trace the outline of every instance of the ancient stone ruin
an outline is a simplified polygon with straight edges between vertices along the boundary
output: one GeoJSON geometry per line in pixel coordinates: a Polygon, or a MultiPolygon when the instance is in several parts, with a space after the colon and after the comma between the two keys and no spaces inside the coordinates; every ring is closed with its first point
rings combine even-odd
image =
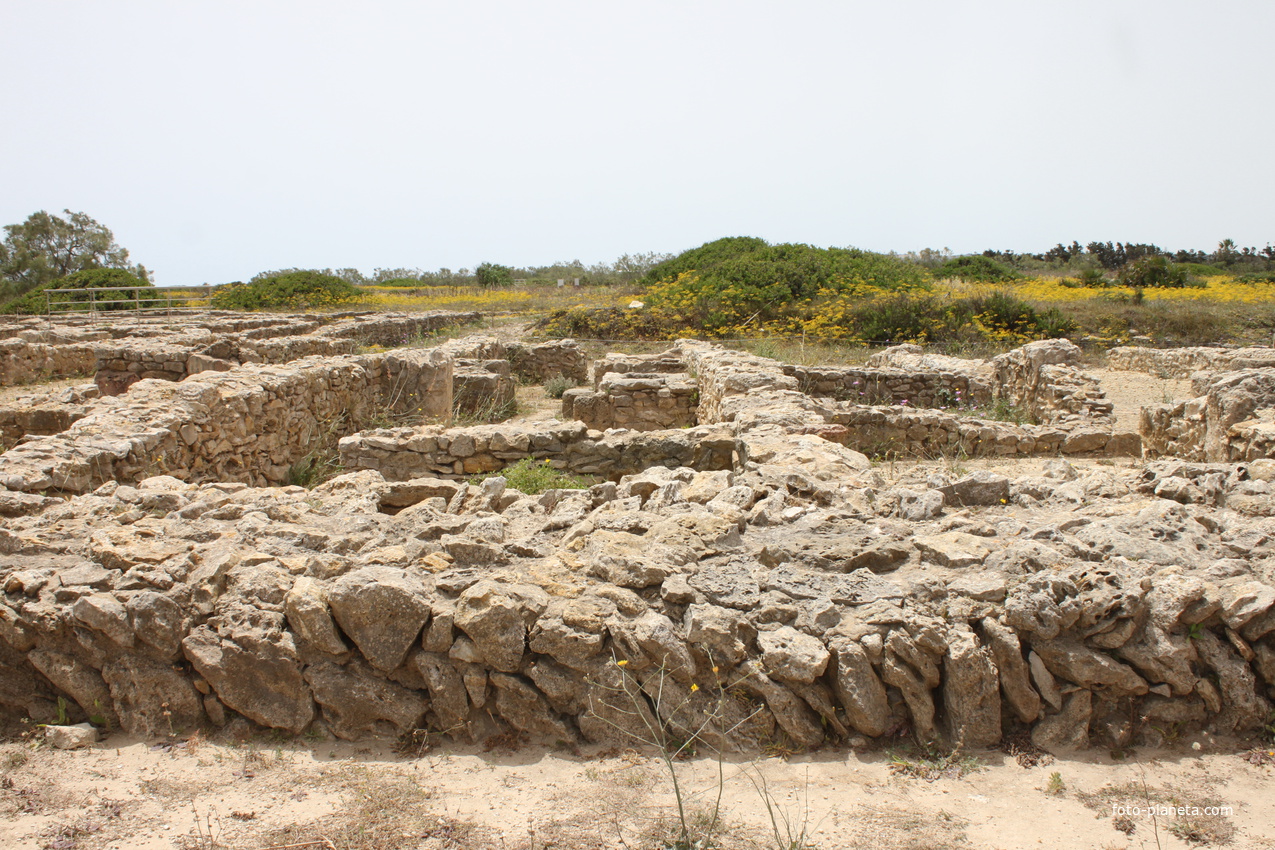
{"type": "Polygon", "coordinates": [[[1,327],[4,385],[83,375],[84,384],[8,394],[0,419],[6,450],[0,457],[0,707],[45,722],[59,714],[148,736],[231,722],[350,739],[431,729],[466,741],[507,729],[562,742],[623,740],[639,709],[686,730],[710,716],[708,735],[742,748],[778,743],[801,750],[848,738],[914,737],[984,747],[1023,731],[1041,748],[1154,744],[1193,728],[1244,736],[1268,721],[1275,689],[1275,351],[1115,349],[1113,368],[1191,377],[1196,398],[1144,407],[1140,432],[1120,430],[1110,402],[1069,341],[1036,342],[986,361],[956,359],[898,345],[853,368],[795,366],[701,342],[683,340],[652,356],[610,354],[590,364],[575,342],[513,343],[482,333],[438,343],[425,335],[475,318],[463,315],[208,316],[188,325],[13,322],[1,327]],[[456,425],[457,412],[506,407],[517,386],[569,379],[559,419],[456,425]],[[586,478],[586,488],[522,494],[499,473],[527,461],[586,478]],[[309,490],[291,483],[319,455],[340,466],[309,490]],[[1016,471],[960,468],[981,458],[1017,458],[1016,471]],[[979,416],[995,408],[1017,410],[1023,425],[979,416]]]}

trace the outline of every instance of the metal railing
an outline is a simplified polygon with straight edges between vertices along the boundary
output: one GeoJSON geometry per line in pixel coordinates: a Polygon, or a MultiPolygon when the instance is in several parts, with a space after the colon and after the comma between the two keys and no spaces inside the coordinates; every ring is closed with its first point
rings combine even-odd
{"type": "Polygon", "coordinates": [[[180,290],[181,295],[174,299],[174,291],[151,287],[113,287],[108,289],[90,288],[44,289],[47,316],[62,315],[88,315],[115,314],[126,315],[150,313],[164,313],[171,316],[173,312],[206,309],[209,287],[204,287],[204,296],[195,298],[189,297],[190,290],[180,290]],[[132,292],[132,298],[98,297],[132,292]],[[70,295],[65,299],[54,299],[53,295],[70,295]],[[87,295],[87,299],[73,297],[87,295]]]}

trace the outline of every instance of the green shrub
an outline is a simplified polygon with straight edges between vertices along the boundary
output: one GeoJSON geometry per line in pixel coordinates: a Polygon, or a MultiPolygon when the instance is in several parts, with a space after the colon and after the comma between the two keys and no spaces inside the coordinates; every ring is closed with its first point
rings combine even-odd
{"type": "MultiPolygon", "coordinates": [[[[528,495],[539,495],[551,489],[586,489],[591,485],[583,478],[555,469],[548,460],[537,460],[530,458],[525,458],[494,474],[505,478],[508,486],[528,495]]],[[[471,479],[471,483],[479,483],[489,475],[471,479]]]]}
{"type": "Polygon", "coordinates": [[[1094,268],[1085,269],[1078,273],[1077,279],[1081,286],[1089,288],[1107,287],[1110,283],[1102,269],[1094,268]]]}
{"type": "Polygon", "coordinates": [[[1265,272],[1258,272],[1242,274],[1236,277],[1236,282],[1241,283],[1270,283],[1275,282],[1275,271],[1267,271],[1265,272]]]}
{"type": "Polygon", "coordinates": [[[242,310],[283,309],[308,309],[334,306],[358,300],[362,295],[355,286],[338,277],[313,271],[296,271],[255,279],[248,283],[234,283],[221,287],[212,297],[211,306],[217,309],[242,310]]]}
{"type": "Polygon", "coordinates": [[[981,255],[968,255],[954,258],[935,268],[932,275],[937,278],[956,278],[967,281],[989,283],[999,283],[1019,279],[1023,276],[1008,266],[989,257],[981,255]]]}
{"type": "MultiPolygon", "coordinates": [[[[153,287],[152,283],[122,269],[112,268],[97,268],[76,272],[63,278],[46,283],[9,302],[0,308],[1,314],[42,315],[47,313],[45,289],[97,289],[92,298],[97,301],[128,301],[128,304],[106,304],[96,308],[102,310],[126,310],[135,308],[134,293],[119,290],[134,287],[153,287]]],[[[48,298],[59,304],[89,304],[91,296],[87,293],[51,293],[48,298]]],[[[140,301],[142,306],[152,306],[158,302],[143,297],[140,301]]],[[[56,312],[80,310],[79,306],[56,308],[56,312]]]]}
{"type": "Polygon", "coordinates": [[[574,379],[558,375],[547,380],[544,385],[545,392],[548,397],[554,399],[561,399],[567,390],[578,386],[578,381],[574,379]]]}
{"type": "Polygon", "coordinates": [[[1169,288],[1178,288],[1190,286],[1202,286],[1202,282],[1192,277],[1185,268],[1171,262],[1163,256],[1148,256],[1127,264],[1118,272],[1118,280],[1121,285],[1138,289],[1150,287],[1169,288]]]}
{"type": "Polygon", "coordinates": [[[1189,274],[1198,277],[1206,277],[1222,275],[1227,273],[1224,269],[1210,264],[1191,262],[1179,262],[1174,264],[1178,268],[1185,270],[1189,274]]]}
{"type": "Polygon", "coordinates": [[[807,315],[819,301],[836,296],[862,296],[924,288],[929,274],[921,267],[895,257],[849,248],[818,248],[802,244],[771,245],[760,239],[740,237],[714,241],[655,266],[643,280],[649,287],[646,300],[652,307],[674,313],[711,336],[742,336],[778,319],[807,315]]]}

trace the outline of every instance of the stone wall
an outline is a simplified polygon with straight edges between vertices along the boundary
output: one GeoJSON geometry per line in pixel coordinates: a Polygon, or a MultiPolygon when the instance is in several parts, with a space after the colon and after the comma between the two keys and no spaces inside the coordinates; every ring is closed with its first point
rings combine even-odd
{"type": "Polygon", "coordinates": [[[1275,363],[1275,349],[1262,347],[1229,348],[1193,347],[1162,349],[1126,346],[1111,349],[1108,353],[1108,365],[1111,369],[1142,372],[1165,378],[1189,378],[1194,372],[1206,370],[1219,371],[1274,367],[1275,363]]]}
{"type": "Polygon", "coordinates": [[[659,430],[692,426],[697,423],[698,385],[685,373],[632,373],[607,373],[600,379],[596,390],[577,388],[567,390],[562,396],[562,418],[580,420],[591,428],[602,430],[613,428],[640,430],[659,430]]]}
{"type": "Polygon", "coordinates": [[[1109,428],[1094,427],[1065,429],[1051,426],[1018,425],[931,410],[911,410],[842,404],[830,409],[828,420],[847,429],[846,444],[871,455],[928,458],[963,456],[977,457],[1048,456],[1061,454],[1141,457],[1142,444],[1139,434],[1130,432],[1114,432],[1109,428]]]}
{"type": "Polygon", "coordinates": [[[224,371],[244,363],[286,363],[306,357],[353,354],[363,346],[404,347],[446,326],[474,322],[478,313],[431,312],[419,314],[374,314],[349,316],[327,324],[315,321],[301,320],[260,324],[252,321],[214,322],[182,328],[178,331],[137,338],[131,336],[95,345],[95,379],[104,394],[119,395],[137,381],[150,378],[175,381],[206,371],[224,371]]]}
{"type": "Polygon", "coordinates": [[[447,417],[451,408],[451,360],[431,350],[406,350],[392,353],[332,358],[308,358],[286,365],[248,365],[225,372],[205,372],[181,382],[141,381],[125,395],[94,402],[89,414],[60,434],[31,439],[0,455],[0,484],[11,490],[84,492],[108,481],[126,482],[162,472],[189,481],[219,481],[276,484],[287,482],[292,466],[316,451],[332,448],[340,437],[383,415],[410,411],[417,415],[447,417]]]}
{"type": "MultiPolygon", "coordinates": [[[[929,468],[889,485],[885,472],[822,435],[861,445],[877,429],[918,454],[947,431],[1017,452],[1060,451],[1095,429],[1004,426],[928,411],[821,404],[772,361],[689,341],[680,348],[701,389],[700,417],[716,424],[663,431],[598,433],[579,422],[366,430],[339,440],[340,458],[353,471],[313,488],[245,486],[283,480],[289,465],[366,415],[377,398],[451,409],[451,356],[418,350],[237,367],[176,382],[141,381],[123,396],[99,400],[65,435],[32,439],[0,457],[0,484],[31,492],[60,488],[66,500],[0,492],[0,706],[48,722],[63,704],[76,721],[96,714],[132,735],[155,736],[243,719],[269,728],[346,739],[430,730],[468,740],[510,730],[555,742],[625,742],[621,728],[647,700],[613,701],[627,687],[688,709],[663,719],[678,729],[727,710],[704,734],[719,744],[755,748],[777,740],[798,751],[858,737],[886,742],[905,729],[918,740],[986,748],[1025,728],[1038,748],[1161,746],[1170,730],[1249,735],[1263,728],[1275,693],[1275,593],[1263,567],[1275,552],[1268,528],[1275,465],[1163,463],[1129,468],[1057,460],[1017,480],[986,470],[959,477],[929,468]],[[607,480],[584,490],[522,495],[497,476],[475,485],[460,479],[529,458],[607,480]],[[738,698],[717,704],[719,682],[738,698]]],[[[1203,412],[1228,430],[1266,420],[1275,384],[1263,370],[1212,386],[1203,412]]]]}
{"type": "Polygon", "coordinates": [[[992,359],[997,397],[1022,409],[1038,422],[1067,427],[1094,425],[1110,427],[1114,422],[1111,402],[1106,399],[1097,379],[1077,368],[1082,351],[1068,340],[1052,339],[1029,343],[992,359]]]}
{"type": "Polygon", "coordinates": [[[1275,412],[1275,369],[1262,368],[1203,375],[1195,387],[1203,391],[1199,397],[1170,404],[1150,405],[1142,409],[1140,431],[1150,457],[1171,456],[1192,460],[1227,461],[1270,457],[1271,443],[1267,424],[1275,412]]]}
{"type": "Polygon", "coordinates": [[[711,426],[661,431],[602,434],[577,421],[571,422],[484,425],[458,428],[434,426],[366,431],[342,439],[339,445],[342,467],[352,470],[371,470],[392,481],[429,477],[460,477],[497,472],[528,457],[575,474],[614,479],[653,467],[684,467],[700,470],[731,469],[736,440],[729,431],[711,426]]]}
{"type": "Polygon", "coordinates": [[[608,353],[603,357],[595,360],[590,370],[592,384],[596,389],[605,375],[613,373],[618,374],[638,373],[651,374],[685,373],[687,368],[680,348],[674,348],[660,353],[647,355],[634,355],[615,353],[608,353]]]}
{"type": "MultiPolygon", "coordinates": [[[[1224,552],[1227,540],[1171,499],[1150,497],[1142,510],[1049,529],[1030,540],[971,534],[966,499],[974,498],[983,519],[1003,509],[982,491],[1030,489],[1047,499],[1087,493],[1080,482],[978,478],[957,480],[920,519],[895,521],[898,491],[863,502],[867,523],[802,494],[802,485],[747,472],[662,469],[581,491],[524,496],[494,479],[480,487],[447,481],[386,482],[370,471],[345,475],[313,490],[184,484],[166,476],[98,490],[42,516],[13,520],[0,538],[0,704],[42,722],[54,719],[59,696],[74,721],[96,716],[133,736],[165,736],[240,719],[268,728],[350,740],[430,730],[465,741],[510,731],[558,742],[628,743],[625,728],[642,735],[643,693],[682,710],[662,718],[678,731],[693,727],[716,746],[754,751],[779,739],[798,752],[857,738],[886,743],[906,728],[912,738],[978,750],[1024,728],[1041,749],[1161,747],[1171,734],[1254,735],[1266,724],[1275,690],[1275,589],[1246,572],[1236,557],[1209,572],[1189,573],[1154,541],[1187,534],[1202,551],[1180,550],[1192,563],[1224,552]],[[894,574],[924,569],[924,594],[894,574]],[[1111,549],[1140,553],[1141,567],[1111,549]]],[[[1134,470],[1104,484],[1185,494],[1205,481],[1237,497],[1252,485],[1231,469],[1181,469],[1134,470]]]]}
{"type": "Polygon", "coordinates": [[[439,350],[457,359],[482,360],[509,360],[513,376],[526,383],[543,383],[551,378],[562,377],[578,382],[587,380],[587,362],[581,349],[574,340],[566,339],[537,344],[511,343],[492,336],[478,334],[447,341],[439,346],[439,350]]]}
{"type": "Polygon", "coordinates": [[[33,384],[51,380],[92,374],[96,364],[95,354],[91,344],[80,343],[56,345],[11,338],[0,340],[0,387],[33,384]]]}
{"type": "Polygon", "coordinates": [[[990,385],[968,374],[952,372],[925,372],[897,369],[881,369],[866,367],[803,366],[784,364],[782,369],[786,375],[796,378],[802,391],[817,397],[826,397],[868,405],[893,405],[904,404],[916,408],[939,408],[963,406],[981,406],[991,402],[993,395],[990,385]]]}
{"type": "Polygon", "coordinates": [[[478,360],[456,359],[453,368],[453,412],[498,419],[506,418],[516,403],[516,387],[511,374],[511,363],[507,360],[478,360]]]}

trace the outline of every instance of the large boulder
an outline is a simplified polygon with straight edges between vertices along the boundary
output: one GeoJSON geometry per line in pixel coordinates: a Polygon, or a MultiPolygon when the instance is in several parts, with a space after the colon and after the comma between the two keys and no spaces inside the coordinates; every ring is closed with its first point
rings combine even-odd
{"type": "Polygon", "coordinates": [[[429,618],[431,609],[429,590],[419,577],[403,569],[374,565],[349,573],[335,582],[328,594],[328,603],[337,622],[373,667],[388,672],[401,666],[409,650],[416,642],[429,618]]]}
{"type": "Polygon", "coordinates": [[[215,618],[210,624],[197,627],[185,639],[182,645],[188,660],[208,682],[223,704],[263,726],[301,733],[314,717],[314,704],[302,675],[301,664],[291,635],[282,629],[282,616],[278,614],[272,628],[248,626],[244,621],[215,618]]]}
{"type": "Polygon", "coordinates": [[[483,579],[462,592],[456,604],[454,619],[455,626],[468,635],[480,656],[495,670],[507,673],[517,672],[522,664],[529,628],[548,607],[549,597],[542,589],[529,585],[510,585],[483,579]]]}

